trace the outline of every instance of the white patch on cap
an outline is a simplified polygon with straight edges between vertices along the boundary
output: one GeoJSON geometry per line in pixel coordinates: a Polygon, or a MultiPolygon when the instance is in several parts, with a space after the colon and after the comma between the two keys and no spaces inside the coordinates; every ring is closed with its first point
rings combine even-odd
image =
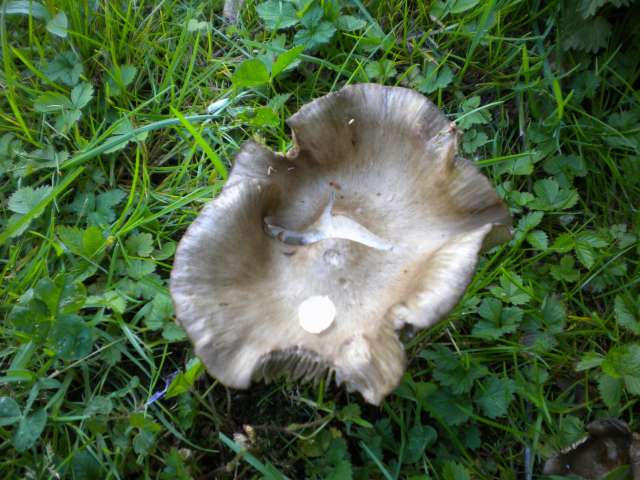
{"type": "Polygon", "coordinates": [[[336,309],[334,304],[328,296],[311,296],[302,302],[298,308],[298,316],[301,327],[306,331],[313,334],[317,334],[322,332],[329,328],[333,322],[336,314],[336,309]]]}

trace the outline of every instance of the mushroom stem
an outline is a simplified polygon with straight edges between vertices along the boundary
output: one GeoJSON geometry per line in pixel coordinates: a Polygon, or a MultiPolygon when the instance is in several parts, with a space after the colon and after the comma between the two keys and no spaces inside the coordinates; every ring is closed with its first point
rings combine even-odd
{"type": "Polygon", "coordinates": [[[286,244],[299,246],[312,244],[327,239],[343,239],[356,242],[378,250],[389,251],[393,249],[393,245],[385,240],[379,237],[351,218],[341,215],[333,215],[332,211],[335,199],[335,192],[330,192],[329,200],[318,220],[309,227],[302,231],[290,230],[284,227],[273,224],[271,217],[265,217],[264,222],[265,231],[269,236],[286,244]]]}

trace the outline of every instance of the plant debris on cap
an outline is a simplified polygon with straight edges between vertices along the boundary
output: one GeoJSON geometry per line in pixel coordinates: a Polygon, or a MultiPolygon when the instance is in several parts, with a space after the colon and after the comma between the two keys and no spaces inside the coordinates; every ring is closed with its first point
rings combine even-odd
{"type": "Polygon", "coordinates": [[[471,279],[481,250],[508,239],[512,219],[490,183],[472,163],[457,156],[457,130],[427,98],[408,89],[364,84],[349,86],[307,104],[288,120],[293,134],[293,148],[284,156],[250,140],[240,149],[227,183],[217,198],[206,205],[182,238],[176,253],[170,286],[178,322],[183,326],[210,374],[229,387],[247,388],[253,380],[270,379],[286,374],[293,379],[312,380],[333,372],[336,382],[361,393],[366,401],[378,405],[400,382],[407,360],[397,332],[406,326],[422,329],[436,324],[455,306],[471,279]]]}
{"type": "Polygon", "coordinates": [[[606,478],[613,470],[625,466],[629,466],[630,476],[618,477],[614,478],[631,478],[635,480],[640,480],[640,435],[631,432],[627,424],[619,419],[609,418],[594,421],[586,426],[588,435],[566,449],[546,461],[542,472],[547,475],[573,476],[577,475],[588,480],[594,480],[606,478]]]}

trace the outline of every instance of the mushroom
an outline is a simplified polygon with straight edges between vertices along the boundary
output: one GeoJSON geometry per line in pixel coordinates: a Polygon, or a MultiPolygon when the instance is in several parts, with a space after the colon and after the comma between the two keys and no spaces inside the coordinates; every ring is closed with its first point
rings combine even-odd
{"type": "Polygon", "coordinates": [[[178,322],[183,326],[209,373],[229,387],[247,388],[253,380],[269,380],[284,374],[295,380],[312,380],[332,372],[338,384],[344,383],[350,391],[359,391],[367,402],[378,405],[400,382],[407,359],[397,333],[404,327],[422,329],[435,325],[455,306],[471,279],[481,250],[508,239],[512,219],[490,183],[472,163],[457,156],[457,130],[427,98],[409,89],[358,83],[310,102],[287,120],[293,134],[293,147],[283,156],[251,140],[242,146],[227,182],[218,197],[206,205],[180,241],[173,266],[170,287],[178,322]]]}
{"type": "Polygon", "coordinates": [[[640,435],[631,432],[627,424],[621,420],[613,418],[595,420],[586,426],[587,436],[557,454],[546,461],[542,471],[546,475],[573,476],[578,475],[583,479],[594,480],[605,478],[613,470],[624,465],[630,465],[631,477],[635,480],[640,480],[640,435]]]}

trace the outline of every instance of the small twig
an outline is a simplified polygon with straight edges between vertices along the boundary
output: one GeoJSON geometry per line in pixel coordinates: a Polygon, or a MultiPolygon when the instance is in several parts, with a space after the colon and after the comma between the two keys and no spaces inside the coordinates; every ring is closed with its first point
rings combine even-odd
{"type": "Polygon", "coordinates": [[[286,427],[265,424],[261,425],[250,425],[255,430],[271,431],[276,432],[298,435],[296,431],[311,428],[324,424],[333,419],[333,415],[328,420],[326,416],[310,422],[299,424],[292,424],[286,427]]]}
{"type": "Polygon", "coordinates": [[[231,411],[232,407],[231,394],[229,388],[225,387],[226,397],[226,414],[228,418],[231,417],[231,411]]]}
{"type": "Polygon", "coordinates": [[[532,480],[533,476],[532,461],[531,455],[531,451],[530,447],[526,446],[524,450],[525,476],[525,480],[532,480]]]}

